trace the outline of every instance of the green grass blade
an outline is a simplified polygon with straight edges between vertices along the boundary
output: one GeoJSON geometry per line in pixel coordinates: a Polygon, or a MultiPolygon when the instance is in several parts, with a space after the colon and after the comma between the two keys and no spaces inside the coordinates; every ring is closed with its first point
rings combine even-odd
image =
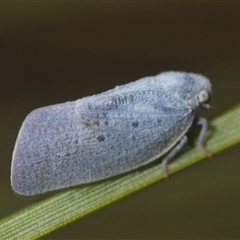
{"type": "MultiPolygon", "coordinates": [[[[45,235],[92,212],[143,188],[163,178],[163,174],[160,165],[158,164],[145,170],[137,174],[135,172],[90,185],[83,186],[72,189],[56,194],[18,212],[0,221],[0,239],[35,239],[45,235]]],[[[209,131],[211,135],[207,141],[206,147],[214,154],[240,142],[240,104],[238,106],[210,122],[210,127],[209,131]]],[[[207,157],[196,147],[191,150],[184,153],[174,162],[169,167],[171,174],[181,170],[207,157]]]]}

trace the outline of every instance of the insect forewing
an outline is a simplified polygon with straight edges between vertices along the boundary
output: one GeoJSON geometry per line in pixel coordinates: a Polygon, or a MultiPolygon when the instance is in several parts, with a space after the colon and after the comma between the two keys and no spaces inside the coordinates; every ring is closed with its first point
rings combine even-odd
{"type": "Polygon", "coordinates": [[[14,191],[21,195],[34,195],[75,185],[92,182],[110,177],[134,169],[151,161],[163,154],[180,139],[190,126],[193,120],[191,110],[184,101],[180,101],[161,87],[136,90],[130,87],[117,94],[113,90],[105,93],[71,102],[64,103],[38,109],[32,112],[25,120],[18,136],[13,156],[12,173],[12,184],[14,191]]]}

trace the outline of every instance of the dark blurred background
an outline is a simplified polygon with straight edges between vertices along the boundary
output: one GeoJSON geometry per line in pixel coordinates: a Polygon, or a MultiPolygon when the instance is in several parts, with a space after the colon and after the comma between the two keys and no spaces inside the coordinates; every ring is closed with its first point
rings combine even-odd
{"type": "MultiPolygon", "coordinates": [[[[224,112],[239,103],[240,85],[240,2],[159,2],[120,2],[85,3],[75,2],[50,2],[0,3],[0,26],[1,30],[0,69],[1,92],[0,105],[1,109],[0,128],[0,219],[38,201],[20,199],[13,194],[10,184],[10,170],[12,150],[20,127],[26,115],[33,109],[47,105],[73,100],[104,91],[119,85],[133,81],[145,76],[155,75],[162,71],[175,70],[202,73],[211,79],[213,87],[213,105],[217,107],[203,114],[210,119],[224,112]]],[[[136,238],[140,239],[151,238],[240,238],[240,151],[239,145],[213,156],[212,160],[206,160],[171,177],[112,205],[45,237],[45,239],[59,239],[136,238]]]]}

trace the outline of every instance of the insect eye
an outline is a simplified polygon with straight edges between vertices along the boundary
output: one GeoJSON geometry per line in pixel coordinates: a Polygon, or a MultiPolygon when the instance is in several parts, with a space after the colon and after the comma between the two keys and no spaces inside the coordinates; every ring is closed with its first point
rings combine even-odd
{"type": "Polygon", "coordinates": [[[210,95],[207,91],[203,90],[199,93],[199,102],[201,103],[205,103],[210,101],[210,95]]]}
{"type": "Polygon", "coordinates": [[[200,106],[201,107],[205,109],[209,109],[210,108],[210,104],[209,103],[211,99],[211,95],[210,92],[206,91],[207,90],[203,90],[199,93],[198,98],[198,99],[200,106]]]}

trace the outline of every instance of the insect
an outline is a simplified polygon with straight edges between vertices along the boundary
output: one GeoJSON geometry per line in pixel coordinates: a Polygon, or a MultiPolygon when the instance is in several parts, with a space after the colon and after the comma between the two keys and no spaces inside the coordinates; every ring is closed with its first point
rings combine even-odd
{"type": "Polygon", "coordinates": [[[120,86],[100,94],[87,97],[71,102],[44,107],[34,110],[27,116],[20,129],[14,148],[11,172],[11,182],[13,190],[19,195],[30,196],[81,184],[89,183],[108,178],[140,167],[166,154],[162,162],[163,169],[166,177],[168,174],[167,164],[183,147],[187,142],[186,133],[193,123],[201,126],[198,144],[209,156],[210,154],[204,146],[204,139],[207,129],[207,120],[203,118],[195,118],[197,108],[209,109],[209,102],[211,98],[211,84],[207,78],[199,74],[180,72],[164,72],[155,76],[143,78],[134,82],[120,86]]]}

